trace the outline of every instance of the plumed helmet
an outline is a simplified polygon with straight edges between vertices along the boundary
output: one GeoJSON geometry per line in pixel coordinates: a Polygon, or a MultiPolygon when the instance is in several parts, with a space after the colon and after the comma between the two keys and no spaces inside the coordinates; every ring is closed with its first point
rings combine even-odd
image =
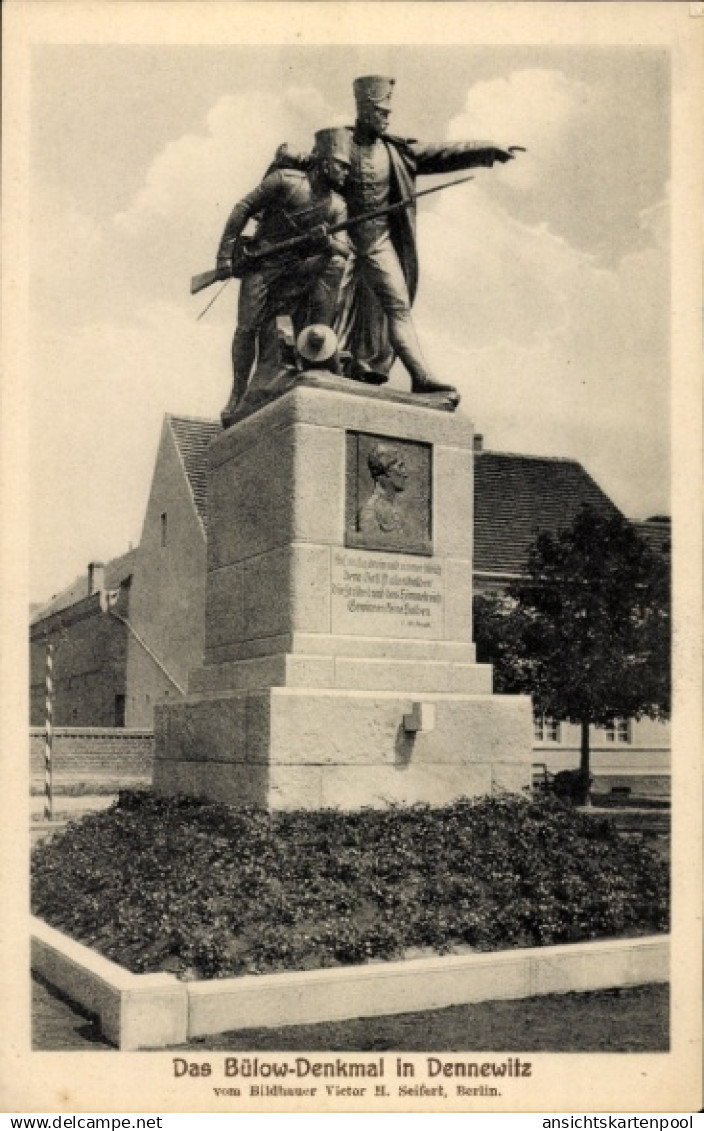
{"type": "Polygon", "coordinates": [[[396,79],[382,76],[364,76],[354,80],[353,85],[354,96],[357,104],[367,101],[386,108],[390,107],[394,85],[396,79]]]}
{"type": "Polygon", "coordinates": [[[320,159],[328,159],[333,158],[350,164],[351,131],[343,127],[320,129],[315,134],[314,156],[320,159]]]}
{"type": "Polygon", "coordinates": [[[337,336],[329,326],[322,324],[314,324],[304,328],[299,335],[296,342],[296,348],[300,357],[306,361],[317,363],[329,360],[333,357],[337,350],[338,344],[337,336]]]}

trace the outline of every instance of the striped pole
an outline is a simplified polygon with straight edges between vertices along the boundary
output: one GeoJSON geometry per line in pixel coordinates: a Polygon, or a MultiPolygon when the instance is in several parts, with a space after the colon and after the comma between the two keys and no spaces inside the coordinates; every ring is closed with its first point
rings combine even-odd
{"type": "Polygon", "coordinates": [[[53,812],[53,781],[52,750],[53,736],[52,727],[53,705],[53,645],[47,642],[46,665],[46,700],[45,757],[45,795],[44,816],[46,820],[51,820],[53,812]]]}

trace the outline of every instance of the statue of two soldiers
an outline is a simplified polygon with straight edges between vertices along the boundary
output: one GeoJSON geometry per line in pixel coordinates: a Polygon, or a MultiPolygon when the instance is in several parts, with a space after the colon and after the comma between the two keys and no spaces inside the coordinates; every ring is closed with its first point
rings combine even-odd
{"type": "Polygon", "coordinates": [[[228,220],[218,251],[218,266],[226,275],[248,220],[258,216],[257,234],[249,248],[249,259],[240,290],[237,326],[232,345],[233,389],[221,417],[226,428],[245,393],[255,362],[258,371],[276,363],[276,317],[288,313],[297,332],[312,322],[333,327],[341,349],[351,353],[358,377],[384,381],[397,356],[410,376],[412,393],[441,396],[452,408],[460,401],[456,388],[437,380],[429,371],[418,340],[411,311],[418,283],[414,196],[416,176],[457,171],[511,160],[517,147],[502,148],[490,141],[426,144],[387,133],[395,79],[379,76],[356,78],[353,87],[357,110],[355,126],[318,131],[311,156],[292,159],[283,146],[261,184],[235,206],[228,220]],[[295,245],[268,255],[266,249],[287,243],[295,245]]]}

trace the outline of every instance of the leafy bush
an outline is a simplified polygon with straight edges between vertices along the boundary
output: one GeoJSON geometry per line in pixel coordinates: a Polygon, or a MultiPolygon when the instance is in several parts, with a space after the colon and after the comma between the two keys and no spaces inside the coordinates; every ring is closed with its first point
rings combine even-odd
{"type": "Polygon", "coordinates": [[[33,911],[47,922],[134,972],[174,971],[184,977],[210,977],[356,963],[400,956],[410,948],[429,947],[443,954],[462,944],[481,950],[539,945],[667,929],[668,875],[666,867],[642,843],[621,839],[609,821],[586,816],[552,798],[530,801],[511,796],[459,801],[442,809],[418,806],[346,813],[335,810],[272,813],[252,808],[238,810],[190,798],[163,799],[147,793],[124,792],[112,809],[89,816],[36,848],[33,859],[33,911]]]}
{"type": "MultiPolygon", "coordinates": [[[[567,769],[556,773],[553,780],[552,787],[556,796],[562,800],[575,804],[580,804],[583,800],[584,787],[582,775],[580,769],[567,769]]],[[[594,779],[590,775],[589,780],[590,786],[594,779]]]]}

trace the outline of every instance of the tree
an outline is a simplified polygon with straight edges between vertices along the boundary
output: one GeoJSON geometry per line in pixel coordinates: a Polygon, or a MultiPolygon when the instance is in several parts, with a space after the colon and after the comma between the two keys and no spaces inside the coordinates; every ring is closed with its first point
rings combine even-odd
{"type": "Polygon", "coordinates": [[[668,561],[651,551],[631,525],[620,516],[605,518],[585,506],[570,527],[558,533],[539,535],[529,555],[526,580],[510,586],[504,594],[478,597],[475,601],[475,637],[479,659],[494,664],[496,691],[532,694],[535,710],[560,721],[579,724],[581,732],[578,801],[587,801],[590,778],[590,725],[607,726],[620,717],[665,719],[670,713],[670,586],[668,561]]]}

